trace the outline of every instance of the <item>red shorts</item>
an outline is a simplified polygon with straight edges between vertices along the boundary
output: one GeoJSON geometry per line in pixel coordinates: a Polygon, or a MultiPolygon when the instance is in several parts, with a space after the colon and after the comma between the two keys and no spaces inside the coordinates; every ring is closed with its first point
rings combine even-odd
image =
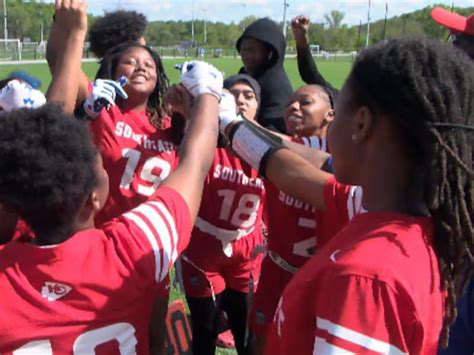
{"type": "Polygon", "coordinates": [[[254,292],[257,287],[261,264],[261,255],[251,261],[251,253],[255,246],[261,242],[261,236],[252,234],[239,240],[232,242],[232,254],[229,258],[223,251],[222,243],[214,237],[206,235],[192,236],[190,245],[186,250],[181,260],[182,270],[182,275],[186,296],[191,297],[212,297],[213,292],[216,295],[221,293],[227,288],[240,292],[248,293],[250,277],[252,275],[254,283],[254,292]]]}
{"type": "Polygon", "coordinates": [[[254,306],[252,307],[250,322],[252,330],[258,337],[265,337],[273,321],[274,314],[281,296],[286,286],[294,275],[286,271],[277,265],[267,256],[262,263],[259,288],[255,296],[254,306]]]}

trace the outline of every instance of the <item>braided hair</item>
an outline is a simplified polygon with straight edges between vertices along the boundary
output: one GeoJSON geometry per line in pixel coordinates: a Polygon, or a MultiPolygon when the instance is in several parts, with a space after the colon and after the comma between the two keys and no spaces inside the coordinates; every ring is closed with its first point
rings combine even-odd
{"type": "Polygon", "coordinates": [[[417,166],[411,189],[421,191],[434,223],[434,247],[438,261],[442,287],[447,293],[442,334],[442,345],[446,347],[449,336],[449,328],[457,316],[456,304],[472,274],[474,267],[473,247],[474,243],[473,212],[474,193],[473,182],[473,143],[472,138],[474,126],[474,65],[465,54],[451,46],[427,40],[405,39],[394,39],[379,43],[365,51],[357,58],[348,81],[358,105],[365,105],[376,112],[383,112],[403,129],[404,143],[417,166]]]}
{"type": "Polygon", "coordinates": [[[154,61],[157,72],[157,82],[153,91],[150,95],[147,104],[147,114],[152,125],[157,129],[163,129],[163,120],[167,113],[164,103],[164,95],[169,86],[169,80],[165,72],[161,58],[154,50],[147,46],[141,45],[134,42],[127,42],[116,46],[109,50],[100,62],[100,66],[96,75],[96,79],[108,79],[115,80],[116,69],[123,54],[130,48],[142,48],[148,51],[154,61]]]}

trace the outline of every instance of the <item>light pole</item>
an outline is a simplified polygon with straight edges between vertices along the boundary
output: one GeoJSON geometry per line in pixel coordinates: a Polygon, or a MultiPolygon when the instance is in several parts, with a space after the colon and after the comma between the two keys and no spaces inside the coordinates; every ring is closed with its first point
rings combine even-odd
{"type": "Polygon", "coordinates": [[[283,33],[286,38],[286,12],[289,5],[287,2],[287,0],[284,0],[283,18],[283,33]]]}
{"type": "Polygon", "coordinates": [[[368,0],[368,5],[367,22],[367,30],[366,34],[365,47],[367,48],[369,45],[370,27],[370,20],[371,20],[370,16],[371,4],[371,0],[368,0]]]}
{"type": "Polygon", "coordinates": [[[7,20],[7,13],[6,0],[3,0],[3,8],[4,26],[4,39],[7,40],[8,38],[7,20]]]}
{"type": "Polygon", "coordinates": [[[207,9],[205,8],[201,8],[201,10],[204,14],[204,34],[203,41],[205,45],[207,42],[207,29],[206,25],[207,15],[207,9]]]}
{"type": "Polygon", "coordinates": [[[194,0],[192,0],[192,21],[191,26],[192,42],[193,47],[194,47],[195,41],[194,24],[194,0]]]}

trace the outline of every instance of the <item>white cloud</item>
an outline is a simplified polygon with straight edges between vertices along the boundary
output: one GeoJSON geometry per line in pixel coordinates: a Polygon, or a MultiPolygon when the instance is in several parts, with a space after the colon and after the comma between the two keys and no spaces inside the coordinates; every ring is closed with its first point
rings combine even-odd
{"type": "MultiPolygon", "coordinates": [[[[136,10],[146,14],[149,20],[191,20],[194,5],[195,18],[206,18],[211,21],[238,22],[245,16],[252,15],[259,17],[268,16],[276,20],[281,21],[283,14],[283,0],[278,0],[151,0],[89,0],[89,12],[99,15],[106,11],[110,11],[119,7],[136,10]]],[[[324,15],[335,9],[345,12],[344,23],[354,24],[367,21],[367,10],[368,0],[344,0],[326,1],[304,0],[286,0],[290,5],[287,12],[287,18],[300,14],[306,14],[310,16],[313,22],[324,22],[324,15]]],[[[389,17],[416,10],[435,3],[443,3],[450,7],[453,0],[371,0],[371,20],[377,20],[383,18],[385,13],[385,3],[389,5],[389,17]]],[[[462,7],[474,6],[474,0],[454,0],[455,6],[462,7]]]]}

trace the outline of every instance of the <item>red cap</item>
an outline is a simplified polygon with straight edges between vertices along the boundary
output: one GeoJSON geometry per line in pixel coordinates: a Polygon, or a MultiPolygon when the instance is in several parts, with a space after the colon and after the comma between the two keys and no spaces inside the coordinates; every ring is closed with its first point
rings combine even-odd
{"type": "Polygon", "coordinates": [[[474,13],[467,17],[452,12],[440,7],[436,7],[432,9],[431,15],[434,20],[439,24],[447,28],[453,33],[463,33],[474,36],[474,13]]]}

